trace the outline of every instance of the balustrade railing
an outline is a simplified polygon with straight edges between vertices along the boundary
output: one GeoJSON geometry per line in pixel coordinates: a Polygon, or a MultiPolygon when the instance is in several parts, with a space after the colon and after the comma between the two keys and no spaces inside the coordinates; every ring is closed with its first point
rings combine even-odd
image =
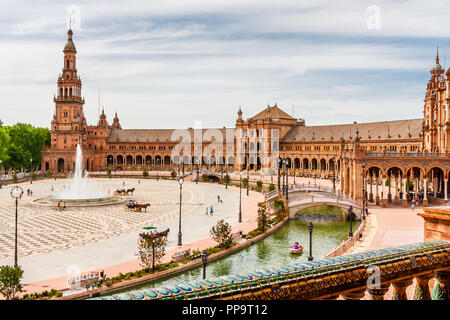
{"type": "Polygon", "coordinates": [[[414,295],[408,298],[418,300],[428,299],[437,300],[449,300],[450,266],[450,243],[446,241],[431,241],[375,250],[354,254],[333,257],[320,260],[293,264],[261,270],[254,270],[215,278],[156,288],[151,288],[114,294],[110,296],[93,298],[96,300],[153,300],[157,299],[172,300],[197,300],[201,299],[252,300],[297,299],[334,299],[340,296],[348,300],[358,300],[364,297],[367,293],[372,300],[383,300],[392,284],[393,290],[393,300],[407,300],[406,288],[412,284],[415,277],[417,285],[414,295]],[[430,295],[429,281],[434,278],[434,287],[430,295]]]}

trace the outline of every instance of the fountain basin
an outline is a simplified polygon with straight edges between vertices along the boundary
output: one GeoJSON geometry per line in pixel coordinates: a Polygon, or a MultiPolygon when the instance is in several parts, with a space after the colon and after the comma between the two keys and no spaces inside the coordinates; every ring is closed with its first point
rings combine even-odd
{"type": "Polygon", "coordinates": [[[41,198],[34,200],[33,203],[39,205],[52,207],[56,207],[60,201],[61,203],[61,207],[65,206],[68,207],[79,207],[100,206],[111,205],[124,203],[128,199],[121,197],[115,196],[111,196],[95,198],[96,197],[90,198],[74,198],[70,199],[66,198],[60,198],[49,196],[50,197],[41,198]]]}

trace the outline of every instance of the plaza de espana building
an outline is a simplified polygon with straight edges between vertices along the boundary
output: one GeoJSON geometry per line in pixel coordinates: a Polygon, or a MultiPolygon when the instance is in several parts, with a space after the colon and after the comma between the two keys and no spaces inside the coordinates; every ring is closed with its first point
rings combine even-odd
{"type": "MultiPolygon", "coordinates": [[[[190,157],[182,153],[174,158],[173,151],[181,141],[173,138],[174,129],[123,129],[116,113],[111,123],[103,111],[96,125],[88,125],[83,110],[85,101],[82,95],[82,83],[76,68],[76,48],[72,38],[73,32],[69,29],[67,42],[64,48],[64,66],[57,80],[57,94],[54,98],[55,111],[51,125],[51,146],[43,149],[42,172],[69,173],[74,170],[77,144],[82,146],[84,168],[90,172],[106,171],[108,167],[113,171],[171,170],[183,163],[187,170],[199,167],[223,172],[227,171],[248,170],[252,176],[276,174],[270,159],[286,159],[286,169],[290,175],[340,180],[340,193],[359,202],[362,198],[364,179],[366,196],[371,202],[384,206],[389,202],[407,206],[412,197],[420,194],[426,207],[429,203],[438,204],[447,201],[450,169],[450,68],[446,72],[439,63],[438,53],[425,92],[423,118],[418,119],[334,125],[307,126],[304,120],[292,117],[276,105],[264,107],[262,111],[252,117],[245,119],[239,106],[235,128],[200,129],[200,148],[192,143],[190,157]],[[212,138],[207,132],[222,134],[223,140],[212,138]],[[208,150],[214,139],[216,146],[215,150],[208,150]],[[197,156],[199,149],[203,150],[201,156],[197,156]]],[[[184,130],[196,141],[195,129],[184,130]]]]}

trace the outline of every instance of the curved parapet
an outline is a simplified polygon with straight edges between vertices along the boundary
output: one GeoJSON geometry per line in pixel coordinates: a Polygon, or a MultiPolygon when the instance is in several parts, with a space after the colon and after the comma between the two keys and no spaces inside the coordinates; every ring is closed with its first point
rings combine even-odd
{"type": "Polygon", "coordinates": [[[378,267],[380,271],[380,281],[384,284],[403,278],[450,268],[450,243],[445,241],[433,241],[406,245],[354,254],[301,263],[297,263],[276,268],[256,270],[232,275],[151,289],[144,289],[95,298],[91,300],[153,300],[157,299],[172,300],[222,299],[226,300],[237,299],[315,299],[351,290],[365,288],[371,275],[369,270],[378,267]]]}

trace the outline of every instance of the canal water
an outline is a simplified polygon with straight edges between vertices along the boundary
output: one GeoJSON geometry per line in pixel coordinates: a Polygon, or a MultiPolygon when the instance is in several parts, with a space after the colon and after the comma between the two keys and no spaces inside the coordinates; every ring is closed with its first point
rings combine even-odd
{"type": "MultiPolygon", "coordinates": [[[[252,245],[225,257],[208,263],[207,266],[207,278],[212,278],[245,271],[251,271],[255,269],[278,267],[296,262],[306,262],[309,255],[309,237],[308,224],[310,220],[314,223],[313,232],[313,247],[312,249],[314,261],[321,259],[323,254],[327,253],[347,239],[350,227],[349,221],[332,221],[326,216],[320,214],[315,216],[308,214],[306,219],[290,220],[276,231],[264,239],[252,245]],[[288,249],[295,241],[304,247],[304,252],[299,255],[291,255],[288,249]]],[[[114,293],[124,292],[146,288],[151,288],[174,284],[182,282],[188,282],[202,279],[202,266],[171,276],[147,283],[115,292],[114,293]]],[[[358,228],[360,221],[353,221],[352,226],[353,232],[358,228]]]]}

